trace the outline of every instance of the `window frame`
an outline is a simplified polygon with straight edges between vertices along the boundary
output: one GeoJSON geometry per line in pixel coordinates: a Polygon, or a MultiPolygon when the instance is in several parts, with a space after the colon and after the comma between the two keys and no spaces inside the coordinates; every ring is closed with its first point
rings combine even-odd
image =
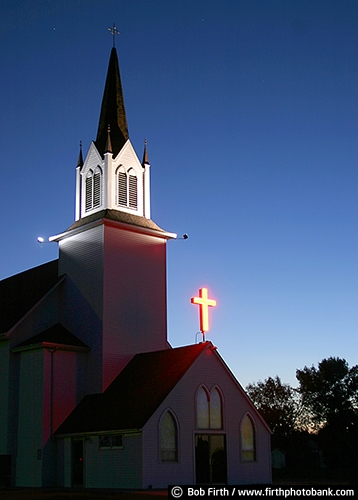
{"type": "Polygon", "coordinates": [[[256,427],[255,422],[253,418],[250,413],[245,413],[241,421],[240,426],[240,456],[241,462],[248,463],[252,463],[257,461],[257,454],[256,427]],[[244,443],[244,436],[243,427],[246,423],[247,422],[251,423],[252,437],[252,447],[248,449],[244,443]],[[252,458],[248,457],[248,454],[252,454],[252,458]],[[243,455],[246,454],[246,456],[243,455]]]}
{"type": "Polygon", "coordinates": [[[216,385],[213,386],[209,392],[205,385],[201,385],[196,392],[195,399],[196,421],[196,430],[221,431],[224,429],[224,423],[223,400],[222,390],[216,385]],[[199,421],[200,415],[198,403],[199,397],[201,397],[201,394],[205,394],[207,403],[207,425],[201,426],[199,421]],[[214,425],[212,416],[213,414],[212,396],[215,392],[218,395],[220,415],[220,426],[214,425]]]}
{"type": "Polygon", "coordinates": [[[177,419],[174,413],[171,409],[166,409],[162,414],[159,421],[158,429],[158,433],[159,447],[158,445],[159,453],[159,459],[160,463],[179,463],[179,427],[177,419]],[[169,416],[173,425],[174,433],[174,447],[170,448],[165,448],[163,445],[163,434],[162,432],[165,419],[169,416]],[[174,453],[174,458],[164,458],[164,453],[174,453]]]}
{"type": "Polygon", "coordinates": [[[123,443],[124,439],[122,438],[124,438],[123,434],[102,434],[98,436],[98,447],[100,451],[103,451],[117,449],[123,449],[124,445],[123,443]],[[101,444],[101,439],[105,439],[106,437],[109,441],[109,445],[105,446],[101,444]],[[114,439],[121,437],[121,444],[114,444],[114,439]]]}

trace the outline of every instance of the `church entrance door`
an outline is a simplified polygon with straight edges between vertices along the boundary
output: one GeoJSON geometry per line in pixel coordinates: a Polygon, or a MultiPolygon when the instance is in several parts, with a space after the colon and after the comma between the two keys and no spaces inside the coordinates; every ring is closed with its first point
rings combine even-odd
{"type": "Polygon", "coordinates": [[[227,463],[226,440],[226,436],[221,434],[197,434],[195,437],[195,448],[196,470],[196,484],[227,484],[227,463]]]}
{"type": "Polygon", "coordinates": [[[84,475],[83,444],[83,439],[73,439],[72,442],[72,487],[84,487],[84,475]]]}

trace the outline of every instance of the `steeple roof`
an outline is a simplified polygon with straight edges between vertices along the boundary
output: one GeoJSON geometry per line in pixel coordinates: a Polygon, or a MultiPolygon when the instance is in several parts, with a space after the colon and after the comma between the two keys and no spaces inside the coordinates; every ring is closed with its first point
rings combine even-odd
{"type": "Polygon", "coordinates": [[[82,168],[82,167],[84,163],[83,159],[82,146],[82,140],[80,143],[80,147],[78,159],[77,164],[78,167],[82,168]]]}
{"type": "Polygon", "coordinates": [[[124,102],[123,94],[120,76],[119,66],[116,48],[114,46],[111,51],[107,75],[101,109],[97,134],[95,144],[102,157],[106,151],[108,136],[108,126],[110,126],[110,134],[113,156],[115,158],[129,137],[124,102]]]}

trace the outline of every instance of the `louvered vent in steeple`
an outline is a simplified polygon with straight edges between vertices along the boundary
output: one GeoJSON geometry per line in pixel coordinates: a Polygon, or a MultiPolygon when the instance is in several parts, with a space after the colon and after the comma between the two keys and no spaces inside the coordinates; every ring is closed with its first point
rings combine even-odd
{"type": "Polygon", "coordinates": [[[126,206],[127,196],[127,188],[126,173],[124,172],[119,171],[117,175],[117,181],[118,179],[117,186],[117,204],[119,205],[126,206]]]}
{"type": "Polygon", "coordinates": [[[129,174],[129,207],[132,208],[137,208],[137,177],[134,175],[129,174]]]}
{"type": "Polygon", "coordinates": [[[101,172],[98,171],[94,173],[91,170],[86,177],[85,188],[85,208],[86,212],[96,208],[100,207],[101,203],[101,172]]]}
{"type": "Polygon", "coordinates": [[[88,211],[92,209],[92,187],[93,181],[92,174],[90,174],[90,176],[86,178],[85,193],[86,198],[85,201],[85,207],[86,211],[88,211]]]}
{"type": "Polygon", "coordinates": [[[98,172],[94,174],[93,183],[93,208],[96,208],[100,206],[101,202],[101,176],[99,172],[98,172]]]}

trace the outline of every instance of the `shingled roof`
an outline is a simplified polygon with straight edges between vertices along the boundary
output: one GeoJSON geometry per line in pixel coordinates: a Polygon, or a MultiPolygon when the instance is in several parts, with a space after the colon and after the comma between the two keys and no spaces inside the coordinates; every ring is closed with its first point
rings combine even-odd
{"type": "Polygon", "coordinates": [[[57,430],[54,435],[65,435],[91,433],[119,430],[141,429],[165,398],[179,381],[202,352],[211,345],[210,341],[199,344],[147,353],[137,354],[103,393],[88,395],[84,398],[57,430]]]}
{"type": "Polygon", "coordinates": [[[58,276],[58,260],[54,260],[5,279],[0,282],[0,333],[5,333],[13,326],[62,278],[58,276]]]}
{"type": "Polygon", "coordinates": [[[88,216],[82,218],[72,224],[67,230],[68,231],[72,230],[87,224],[94,221],[101,219],[107,219],[148,229],[152,229],[163,233],[166,232],[150,219],[118,210],[109,209],[105,209],[94,213],[88,216]]]}

